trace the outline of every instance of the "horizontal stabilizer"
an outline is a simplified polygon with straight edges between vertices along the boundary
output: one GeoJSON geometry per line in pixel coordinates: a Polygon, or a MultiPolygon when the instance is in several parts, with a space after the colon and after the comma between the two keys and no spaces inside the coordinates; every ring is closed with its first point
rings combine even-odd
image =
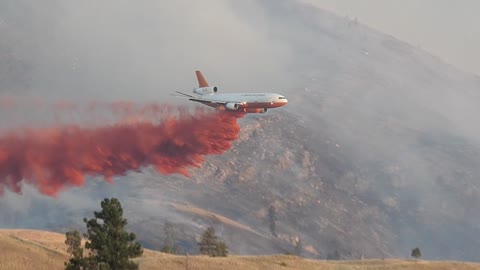
{"type": "Polygon", "coordinates": [[[173,95],[175,96],[182,97],[197,98],[197,96],[195,96],[188,94],[178,91],[175,92],[178,94],[180,94],[180,96],[178,95],[173,95]]]}

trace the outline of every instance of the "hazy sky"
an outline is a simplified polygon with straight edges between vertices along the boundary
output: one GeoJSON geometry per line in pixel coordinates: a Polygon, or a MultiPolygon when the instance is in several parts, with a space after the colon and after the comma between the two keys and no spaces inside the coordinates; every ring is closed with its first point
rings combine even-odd
{"type": "Polygon", "coordinates": [[[400,1],[384,0],[303,0],[325,9],[333,11],[338,14],[358,18],[359,21],[414,45],[419,46],[463,70],[480,74],[480,26],[480,18],[477,13],[480,8],[480,0],[463,0],[459,1],[443,0],[404,0],[400,1]]]}

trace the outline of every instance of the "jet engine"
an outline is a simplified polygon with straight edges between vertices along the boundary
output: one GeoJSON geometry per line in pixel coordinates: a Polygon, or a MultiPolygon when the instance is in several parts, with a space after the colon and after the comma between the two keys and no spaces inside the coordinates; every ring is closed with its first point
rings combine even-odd
{"type": "Polygon", "coordinates": [[[267,108],[246,108],[245,107],[244,112],[249,113],[265,113],[267,112],[267,108]]]}
{"type": "Polygon", "coordinates": [[[226,109],[231,110],[237,110],[239,108],[239,104],[235,103],[228,103],[225,105],[226,109]]]}
{"type": "Polygon", "coordinates": [[[211,86],[207,87],[195,88],[193,91],[193,93],[200,94],[200,95],[211,94],[216,93],[218,90],[219,89],[215,86],[211,86]]]}

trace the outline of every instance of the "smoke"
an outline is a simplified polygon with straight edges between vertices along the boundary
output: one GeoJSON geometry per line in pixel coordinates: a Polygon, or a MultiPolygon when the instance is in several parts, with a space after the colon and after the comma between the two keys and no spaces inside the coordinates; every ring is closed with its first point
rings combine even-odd
{"type": "MultiPolygon", "coordinates": [[[[84,186],[87,177],[101,176],[108,181],[112,181],[113,177],[124,175],[129,171],[137,171],[146,166],[153,166],[160,174],[172,174],[177,173],[188,176],[190,167],[199,167],[206,155],[222,153],[231,148],[231,142],[236,139],[240,130],[236,120],[244,114],[220,111],[213,112],[199,108],[193,112],[180,108],[165,115],[165,111],[159,111],[162,106],[146,106],[139,110],[129,103],[119,103],[110,105],[121,112],[139,116],[138,111],[144,115],[156,108],[158,113],[164,114],[157,122],[142,119],[133,121],[122,121],[115,124],[90,128],[78,125],[63,125],[46,128],[25,128],[8,131],[0,137],[0,193],[7,189],[20,193],[23,181],[36,187],[41,193],[55,197],[58,192],[70,186],[84,186]]],[[[65,108],[76,108],[76,106],[69,106],[65,108]]]]}
{"type": "MultiPolygon", "coordinates": [[[[281,155],[292,147],[292,139],[299,138],[310,156],[320,178],[311,178],[317,188],[330,184],[345,188],[333,190],[340,206],[359,197],[369,206],[384,209],[379,219],[365,218],[361,227],[376,234],[353,233],[371,241],[385,228],[399,243],[391,243],[398,255],[417,243],[429,251],[428,257],[449,255],[443,258],[476,258],[472,251],[480,245],[470,235],[478,234],[478,191],[477,187],[480,132],[477,124],[479,79],[459,72],[418,49],[355,23],[289,0],[207,1],[114,1],[2,0],[0,4],[0,63],[0,92],[15,95],[17,104],[0,104],[0,128],[14,138],[25,138],[24,129],[72,131],[71,123],[76,123],[77,129],[89,131],[112,127],[149,123],[155,126],[164,125],[175,107],[162,107],[163,113],[152,108],[148,116],[140,110],[145,107],[129,103],[108,103],[89,109],[58,102],[54,110],[40,109],[33,104],[18,100],[18,94],[71,99],[94,98],[107,100],[152,101],[173,104],[166,96],[173,91],[191,89],[196,84],[193,70],[201,69],[210,83],[219,87],[220,91],[271,91],[289,95],[289,105],[280,111],[287,113],[275,130],[258,139],[258,147],[238,147],[239,154],[229,153],[221,159],[243,157],[242,163],[265,173],[259,178],[265,188],[247,185],[233,193],[224,191],[218,183],[222,173],[249,172],[248,166],[242,171],[236,163],[213,158],[187,181],[177,174],[167,176],[150,173],[150,168],[115,179],[117,186],[104,181],[88,181],[90,175],[85,174],[86,186],[59,192],[56,199],[38,194],[33,185],[22,186],[23,197],[7,190],[0,200],[0,226],[58,229],[79,221],[79,215],[97,209],[97,202],[107,196],[117,196],[125,206],[129,224],[139,224],[153,228],[160,226],[167,219],[197,225],[195,221],[158,205],[168,201],[186,202],[244,220],[260,206],[250,191],[257,190],[262,195],[275,192],[284,199],[287,190],[303,188],[300,181],[292,181],[297,174],[285,175],[270,169],[273,163],[259,163],[262,155],[253,153],[264,151],[267,155],[281,155]],[[297,117],[298,126],[286,121],[293,115],[297,117]],[[417,221],[418,216],[428,217],[425,226],[417,221]],[[459,222],[467,223],[471,228],[459,230],[459,222]],[[265,145],[272,135],[279,136],[277,141],[265,145]]],[[[326,248],[321,234],[336,235],[313,225],[304,235],[326,248]]],[[[299,207],[303,219],[318,224],[317,216],[324,220],[332,207],[315,207],[319,211],[307,217],[299,207]]],[[[344,224],[350,230],[351,219],[342,219],[335,211],[328,223],[344,224]]],[[[298,215],[283,222],[293,231],[302,227],[298,215]]],[[[335,195],[318,193],[319,203],[335,195]]],[[[355,209],[351,204],[346,215],[351,215],[355,209]]],[[[272,114],[258,116],[267,121],[272,114]]],[[[251,218],[248,225],[257,224],[251,218]]]]}

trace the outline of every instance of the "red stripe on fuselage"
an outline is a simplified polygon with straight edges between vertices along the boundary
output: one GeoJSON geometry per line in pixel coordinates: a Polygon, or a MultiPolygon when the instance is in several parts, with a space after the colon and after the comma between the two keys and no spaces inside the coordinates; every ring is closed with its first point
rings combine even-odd
{"type": "Polygon", "coordinates": [[[248,103],[239,105],[239,108],[275,108],[283,106],[287,104],[286,102],[250,102],[248,103]]]}

